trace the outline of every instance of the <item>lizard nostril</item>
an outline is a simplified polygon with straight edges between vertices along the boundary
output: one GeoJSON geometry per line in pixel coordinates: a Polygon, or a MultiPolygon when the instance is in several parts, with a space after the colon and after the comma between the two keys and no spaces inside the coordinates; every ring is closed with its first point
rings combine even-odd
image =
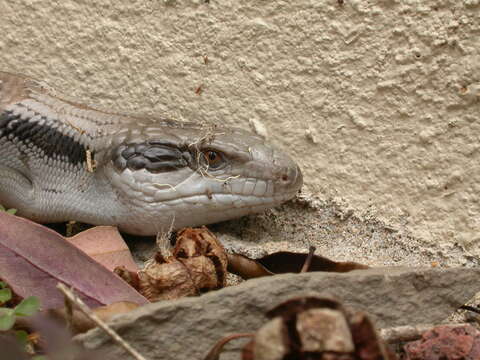
{"type": "Polygon", "coordinates": [[[287,174],[283,174],[281,178],[282,180],[282,181],[286,182],[290,179],[289,178],[287,174]]]}

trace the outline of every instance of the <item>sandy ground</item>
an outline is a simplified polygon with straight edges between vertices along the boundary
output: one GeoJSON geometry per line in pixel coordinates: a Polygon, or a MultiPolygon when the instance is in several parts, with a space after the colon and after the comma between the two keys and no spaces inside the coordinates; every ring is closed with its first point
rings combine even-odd
{"type": "MultiPolygon", "coordinates": [[[[412,266],[427,267],[478,266],[478,259],[469,253],[460,244],[432,245],[416,238],[403,226],[394,229],[367,213],[359,214],[332,200],[324,201],[310,195],[303,194],[279,207],[260,214],[248,216],[238,219],[208,226],[220,239],[228,251],[240,253],[253,258],[257,258],[278,251],[308,252],[309,246],[316,246],[316,254],[338,261],[355,261],[372,266],[412,266]]],[[[149,258],[156,249],[153,238],[135,238],[127,241],[139,263],[149,258]]]]}

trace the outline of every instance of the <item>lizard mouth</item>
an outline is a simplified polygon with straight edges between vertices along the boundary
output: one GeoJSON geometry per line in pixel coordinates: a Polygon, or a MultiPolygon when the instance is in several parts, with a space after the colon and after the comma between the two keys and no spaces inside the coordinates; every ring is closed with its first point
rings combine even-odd
{"type": "Polygon", "coordinates": [[[171,174],[171,181],[176,176],[181,179],[174,185],[165,183],[154,182],[151,175],[144,170],[139,172],[132,172],[128,170],[120,177],[117,172],[112,172],[114,181],[118,189],[123,189],[125,194],[122,198],[125,211],[121,217],[123,221],[119,225],[122,230],[129,233],[141,235],[151,235],[159,232],[168,231],[172,226],[176,229],[188,226],[195,226],[209,224],[234,219],[253,213],[258,213],[282,203],[294,197],[303,183],[302,175],[299,168],[295,166],[272,175],[267,179],[235,176],[231,176],[228,181],[219,178],[205,177],[201,174],[194,172],[182,178],[181,172],[175,172],[171,174]],[[146,176],[140,184],[135,182],[134,178],[139,179],[142,174],[146,176]],[[131,214],[138,214],[132,218],[131,214]]]}
{"type": "Polygon", "coordinates": [[[163,211],[161,216],[151,218],[149,222],[155,227],[155,231],[144,225],[145,218],[139,219],[144,224],[131,223],[120,226],[121,230],[130,233],[140,235],[151,235],[156,232],[164,232],[171,228],[177,229],[189,226],[198,226],[220,222],[237,218],[254,213],[259,213],[276,206],[295,197],[298,191],[294,191],[272,196],[266,196],[242,195],[228,193],[224,194],[198,195],[186,196],[178,199],[162,202],[163,211]]]}

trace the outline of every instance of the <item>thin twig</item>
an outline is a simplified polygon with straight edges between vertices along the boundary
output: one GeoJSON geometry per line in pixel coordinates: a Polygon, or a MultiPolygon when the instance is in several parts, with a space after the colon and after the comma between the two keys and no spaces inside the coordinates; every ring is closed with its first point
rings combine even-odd
{"type": "Polygon", "coordinates": [[[223,348],[226,344],[232,340],[240,338],[248,337],[253,338],[255,334],[253,333],[239,333],[237,334],[233,334],[225,337],[221,339],[213,346],[209,352],[205,357],[203,360],[218,360],[221,352],[222,352],[223,348]]]}
{"type": "Polygon", "coordinates": [[[67,329],[70,331],[74,330],[73,329],[73,304],[68,297],[66,297],[64,298],[65,310],[65,314],[67,329]]]}
{"type": "Polygon", "coordinates": [[[137,360],[148,360],[139,353],[129,344],[124,340],[108,325],[103,321],[95,314],[91,310],[79,297],[75,295],[73,291],[63,284],[58,282],[57,287],[64,295],[67,298],[82,312],[90,319],[94,322],[112,338],[116,342],[121,346],[137,360]]]}
{"type": "Polygon", "coordinates": [[[309,252],[303,265],[300,271],[300,273],[303,273],[308,272],[309,268],[310,268],[313,257],[316,250],[316,247],[312,246],[309,247],[309,252]]]}

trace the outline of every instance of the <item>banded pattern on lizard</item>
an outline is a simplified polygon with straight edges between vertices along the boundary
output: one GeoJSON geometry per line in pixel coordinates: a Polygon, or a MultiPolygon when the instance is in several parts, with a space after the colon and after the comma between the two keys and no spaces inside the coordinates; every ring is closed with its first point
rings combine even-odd
{"type": "Polygon", "coordinates": [[[265,143],[262,138],[241,129],[117,114],[98,110],[62,99],[47,84],[22,76],[0,71],[0,204],[19,210],[19,214],[39,222],[56,222],[73,220],[100,225],[116,225],[122,230],[133,234],[152,235],[169,228],[173,222],[173,228],[206,224],[231,219],[273,207],[295,196],[302,184],[302,174],[295,162],[285,153],[265,143]]]}

